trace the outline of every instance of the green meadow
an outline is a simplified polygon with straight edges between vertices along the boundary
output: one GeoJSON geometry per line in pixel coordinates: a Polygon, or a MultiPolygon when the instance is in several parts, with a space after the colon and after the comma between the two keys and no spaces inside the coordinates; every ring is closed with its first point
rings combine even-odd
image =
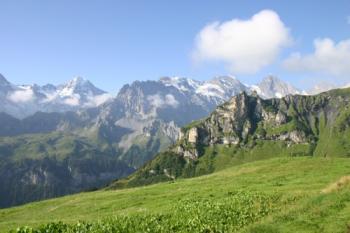
{"type": "Polygon", "coordinates": [[[134,188],[118,190],[103,190],[76,194],[54,199],[31,203],[23,206],[0,210],[0,226],[1,232],[155,232],[333,232],[348,232],[350,225],[350,179],[350,160],[345,158],[285,157],[258,161],[230,167],[212,174],[190,179],[179,179],[169,182],[134,188]]]}

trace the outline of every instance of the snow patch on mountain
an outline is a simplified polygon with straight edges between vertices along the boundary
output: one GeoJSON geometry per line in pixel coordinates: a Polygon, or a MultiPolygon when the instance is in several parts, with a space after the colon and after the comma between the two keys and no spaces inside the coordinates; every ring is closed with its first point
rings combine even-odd
{"type": "Polygon", "coordinates": [[[220,99],[225,99],[229,96],[240,93],[240,92],[245,90],[245,87],[239,80],[232,76],[218,76],[211,80],[205,81],[199,81],[188,78],[178,77],[163,77],[158,81],[166,86],[171,86],[177,89],[182,92],[199,95],[211,99],[211,98],[220,99]]]}
{"type": "Polygon", "coordinates": [[[166,86],[172,86],[181,91],[185,92],[189,92],[195,89],[197,89],[201,82],[193,80],[193,79],[186,78],[180,77],[174,76],[176,77],[164,77],[159,80],[162,83],[166,86]]]}
{"type": "Polygon", "coordinates": [[[219,85],[210,83],[204,83],[204,84],[198,87],[196,91],[196,93],[204,96],[212,97],[216,97],[221,98],[224,94],[225,93],[224,91],[219,85]]]}

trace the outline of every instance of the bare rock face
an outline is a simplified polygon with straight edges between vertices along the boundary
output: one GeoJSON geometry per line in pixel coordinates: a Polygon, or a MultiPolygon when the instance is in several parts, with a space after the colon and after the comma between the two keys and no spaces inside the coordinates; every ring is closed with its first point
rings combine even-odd
{"type": "Polygon", "coordinates": [[[205,145],[206,144],[214,144],[218,143],[227,144],[237,144],[240,142],[242,133],[247,134],[252,126],[247,120],[249,112],[248,104],[248,97],[245,92],[243,94],[233,97],[228,103],[218,107],[204,123],[205,127],[204,134],[202,138],[205,145]]]}
{"type": "Polygon", "coordinates": [[[275,120],[276,116],[273,112],[268,112],[270,111],[263,110],[262,113],[262,117],[265,121],[269,122],[273,122],[275,120]]]}
{"type": "Polygon", "coordinates": [[[304,132],[300,131],[295,131],[297,130],[291,132],[289,138],[290,136],[291,141],[294,141],[292,142],[299,144],[297,143],[302,143],[306,141],[306,137],[304,132]]]}
{"type": "Polygon", "coordinates": [[[232,137],[223,137],[222,143],[225,145],[235,145],[239,144],[240,141],[239,138],[231,136],[232,137]]]}
{"type": "Polygon", "coordinates": [[[187,159],[196,160],[199,156],[199,154],[196,148],[186,148],[186,149],[181,145],[177,146],[174,150],[174,152],[181,155],[185,158],[187,159]]]}
{"type": "Polygon", "coordinates": [[[188,136],[188,142],[191,143],[195,144],[197,143],[198,133],[197,128],[193,127],[195,128],[191,128],[189,131],[188,136]]]}
{"type": "Polygon", "coordinates": [[[287,118],[286,114],[282,113],[284,112],[279,111],[278,112],[275,118],[275,121],[277,125],[281,125],[287,122],[287,118]]]}
{"type": "Polygon", "coordinates": [[[301,103],[295,103],[295,99],[290,97],[285,100],[274,99],[270,100],[264,100],[257,96],[250,96],[245,93],[233,97],[226,103],[218,107],[207,119],[199,121],[194,126],[189,129],[183,129],[180,143],[175,152],[187,158],[192,159],[196,159],[201,156],[199,148],[202,146],[208,146],[220,144],[230,146],[244,146],[250,140],[272,140],[285,141],[288,145],[295,144],[308,143],[310,139],[308,137],[306,129],[300,128],[303,124],[297,122],[301,120],[296,109],[296,105],[301,103]]]}
{"type": "Polygon", "coordinates": [[[184,157],[190,159],[194,160],[198,158],[198,154],[197,150],[193,149],[195,150],[188,151],[190,150],[186,150],[183,155],[184,157]]]}

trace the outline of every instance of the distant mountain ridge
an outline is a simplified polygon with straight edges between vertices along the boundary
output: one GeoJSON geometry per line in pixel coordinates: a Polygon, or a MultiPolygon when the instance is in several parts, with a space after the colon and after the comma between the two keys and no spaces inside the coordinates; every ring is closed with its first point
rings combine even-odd
{"type": "MultiPolygon", "coordinates": [[[[32,115],[36,112],[59,112],[74,111],[97,107],[115,98],[110,94],[96,87],[89,81],[81,77],[77,77],[64,84],[58,85],[49,84],[41,86],[35,84],[29,85],[16,85],[9,82],[5,77],[0,74],[0,111],[21,119],[32,115]]],[[[147,100],[151,105],[174,106],[178,105],[177,99],[170,94],[160,100],[156,94],[163,88],[168,90],[171,86],[178,93],[191,99],[190,103],[203,106],[207,105],[211,111],[214,105],[220,104],[231,97],[243,91],[250,93],[256,91],[261,98],[280,98],[289,94],[308,94],[307,91],[298,89],[276,77],[271,75],[266,77],[259,83],[255,85],[246,85],[242,83],[236,78],[232,76],[218,76],[206,81],[199,81],[188,78],[178,77],[163,77],[156,81],[137,81],[131,84],[124,85],[120,92],[128,88],[139,85],[140,87],[148,85],[153,82],[159,84],[149,88],[148,93],[156,93],[147,100]]],[[[329,89],[317,85],[309,91],[312,95],[329,89]]]]}
{"type": "Polygon", "coordinates": [[[264,78],[261,82],[256,85],[248,85],[241,83],[238,79],[233,76],[219,76],[207,81],[198,81],[191,79],[187,78],[173,77],[172,78],[168,77],[161,78],[160,81],[167,86],[173,86],[180,90],[184,92],[192,92],[197,94],[208,98],[219,99],[227,99],[243,91],[250,92],[256,91],[259,96],[266,99],[269,98],[280,98],[287,95],[292,94],[298,94],[307,93],[304,91],[302,91],[274,76],[268,76],[264,78]]]}
{"type": "Polygon", "coordinates": [[[49,84],[41,86],[35,84],[31,85],[15,85],[10,83],[0,74],[0,112],[5,112],[17,118],[25,118],[39,111],[44,112],[57,112],[74,111],[85,108],[96,107],[111,98],[111,95],[97,88],[90,82],[80,77],[75,78],[65,84],[54,86],[56,85],[49,84]]]}

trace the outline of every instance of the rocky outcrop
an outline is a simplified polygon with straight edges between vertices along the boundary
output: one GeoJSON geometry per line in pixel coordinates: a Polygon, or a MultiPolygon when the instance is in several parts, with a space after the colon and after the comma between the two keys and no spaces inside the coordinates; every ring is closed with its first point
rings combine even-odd
{"type": "MultiPolygon", "coordinates": [[[[302,96],[297,99],[293,97],[288,97],[284,99],[279,99],[265,100],[256,95],[251,96],[244,92],[241,94],[233,97],[226,103],[218,107],[208,118],[191,124],[193,126],[189,128],[183,128],[181,133],[182,137],[179,141],[175,151],[184,157],[190,159],[196,159],[201,156],[199,150],[200,147],[221,144],[223,145],[244,147],[249,140],[275,140],[284,141],[290,144],[299,144],[312,142],[312,136],[309,129],[304,126],[304,119],[301,118],[296,106],[302,103],[302,96]]],[[[312,111],[307,114],[318,114],[312,111]]],[[[312,106],[304,106],[308,108],[312,106]]]]}
{"type": "Polygon", "coordinates": [[[198,132],[197,128],[193,127],[195,128],[191,128],[188,133],[188,142],[191,143],[196,144],[197,142],[198,136],[198,132]]]}

